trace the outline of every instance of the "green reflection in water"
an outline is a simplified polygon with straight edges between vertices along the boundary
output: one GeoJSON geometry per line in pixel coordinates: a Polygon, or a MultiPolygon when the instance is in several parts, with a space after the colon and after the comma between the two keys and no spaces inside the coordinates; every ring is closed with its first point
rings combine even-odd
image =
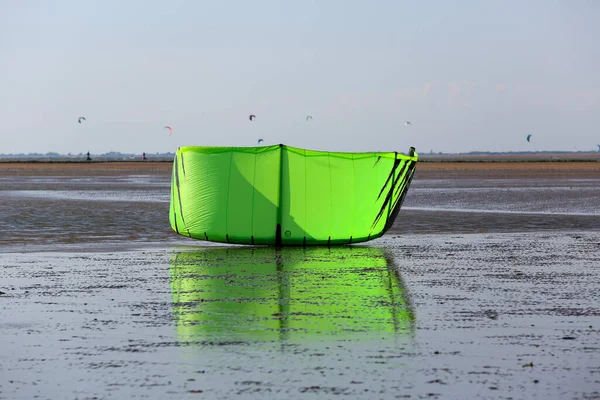
{"type": "Polygon", "coordinates": [[[197,251],[176,253],[171,264],[171,289],[178,336],[181,341],[216,343],[267,341],[306,342],[310,341],[383,339],[412,333],[414,325],[414,315],[398,273],[380,248],[351,246],[335,248],[316,247],[304,248],[206,248],[197,251]]]}

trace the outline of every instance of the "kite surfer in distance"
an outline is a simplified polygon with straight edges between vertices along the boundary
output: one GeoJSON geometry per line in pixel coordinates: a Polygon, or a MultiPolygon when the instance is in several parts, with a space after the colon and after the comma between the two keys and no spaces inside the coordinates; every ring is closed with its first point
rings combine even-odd
{"type": "Polygon", "coordinates": [[[142,160],[145,161],[147,160],[146,154],[144,151],[142,155],[142,160]]]}
{"type": "Polygon", "coordinates": [[[92,160],[90,156],[90,152],[89,151],[87,152],[86,161],[90,161],[92,160]]]}

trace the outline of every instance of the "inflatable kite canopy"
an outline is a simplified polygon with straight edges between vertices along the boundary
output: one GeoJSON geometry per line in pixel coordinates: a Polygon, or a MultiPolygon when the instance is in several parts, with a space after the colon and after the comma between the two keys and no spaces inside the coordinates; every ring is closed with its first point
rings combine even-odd
{"type": "Polygon", "coordinates": [[[418,157],[413,148],[405,155],[394,152],[347,153],[307,150],[281,145],[257,147],[183,147],[178,149],[174,161],[171,191],[170,224],[177,233],[196,239],[225,243],[259,245],[335,245],[363,242],[380,237],[391,227],[399,211],[412,179],[418,157]]]}

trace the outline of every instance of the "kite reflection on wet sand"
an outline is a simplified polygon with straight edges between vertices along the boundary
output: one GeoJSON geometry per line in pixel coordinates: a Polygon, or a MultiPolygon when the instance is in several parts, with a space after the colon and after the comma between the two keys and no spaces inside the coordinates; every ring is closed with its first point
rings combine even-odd
{"type": "Polygon", "coordinates": [[[180,252],[174,255],[170,268],[173,309],[178,337],[182,343],[204,345],[229,343],[272,342],[306,343],[316,341],[359,340],[383,340],[412,334],[415,323],[414,314],[398,271],[381,248],[355,246],[331,248],[322,247],[277,249],[270,247],[244,248],[222,247],[180,252]]]}

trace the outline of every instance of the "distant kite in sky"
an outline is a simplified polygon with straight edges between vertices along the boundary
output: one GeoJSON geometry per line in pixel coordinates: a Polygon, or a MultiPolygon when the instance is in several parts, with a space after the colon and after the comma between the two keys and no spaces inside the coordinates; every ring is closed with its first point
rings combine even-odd
{"type": "Polygon", "coordinates": [[[163,130],[164,129],[168,129],[169,131],[169,136],[171,136],[173,131],[171,127],[169,126],[164,126],[163,130]]]}
{"type": "Polygon", "coordinates": [[[406,121],[405,124],[405,126],[408,126],[413,124],[409,121],[406,121]]]}
{"type": "Polygon", "coordinates": [[[86,119],[85,117],[79,117],[78,119],[78,123],[81,124],[83,120],[84,122],[86,119]]]}
{"type": "Polygon", "coordinates": [[[309,115],[307,116],[306,117],[306,121],[310,120],[308,119],[312,120],[313,118],[313,117],[309,115]]]}
{"type": "Polygon", "coordinates": [[[249,115],[249,120],[252,121],[255,117],[256,119],[256,116],[252,114],[249,115]]]}
{"type": "Polygon", "coordinates": [[[259,140],[258,138],[258,144],[259,144],[264,141],[261,137],[259,140]]]}
{"type": "Polygon", "coordinates": [[[528,134],[526,138],[527,142],[530,142],[530,140],[533,135],[532,134],[528,134]]]}

